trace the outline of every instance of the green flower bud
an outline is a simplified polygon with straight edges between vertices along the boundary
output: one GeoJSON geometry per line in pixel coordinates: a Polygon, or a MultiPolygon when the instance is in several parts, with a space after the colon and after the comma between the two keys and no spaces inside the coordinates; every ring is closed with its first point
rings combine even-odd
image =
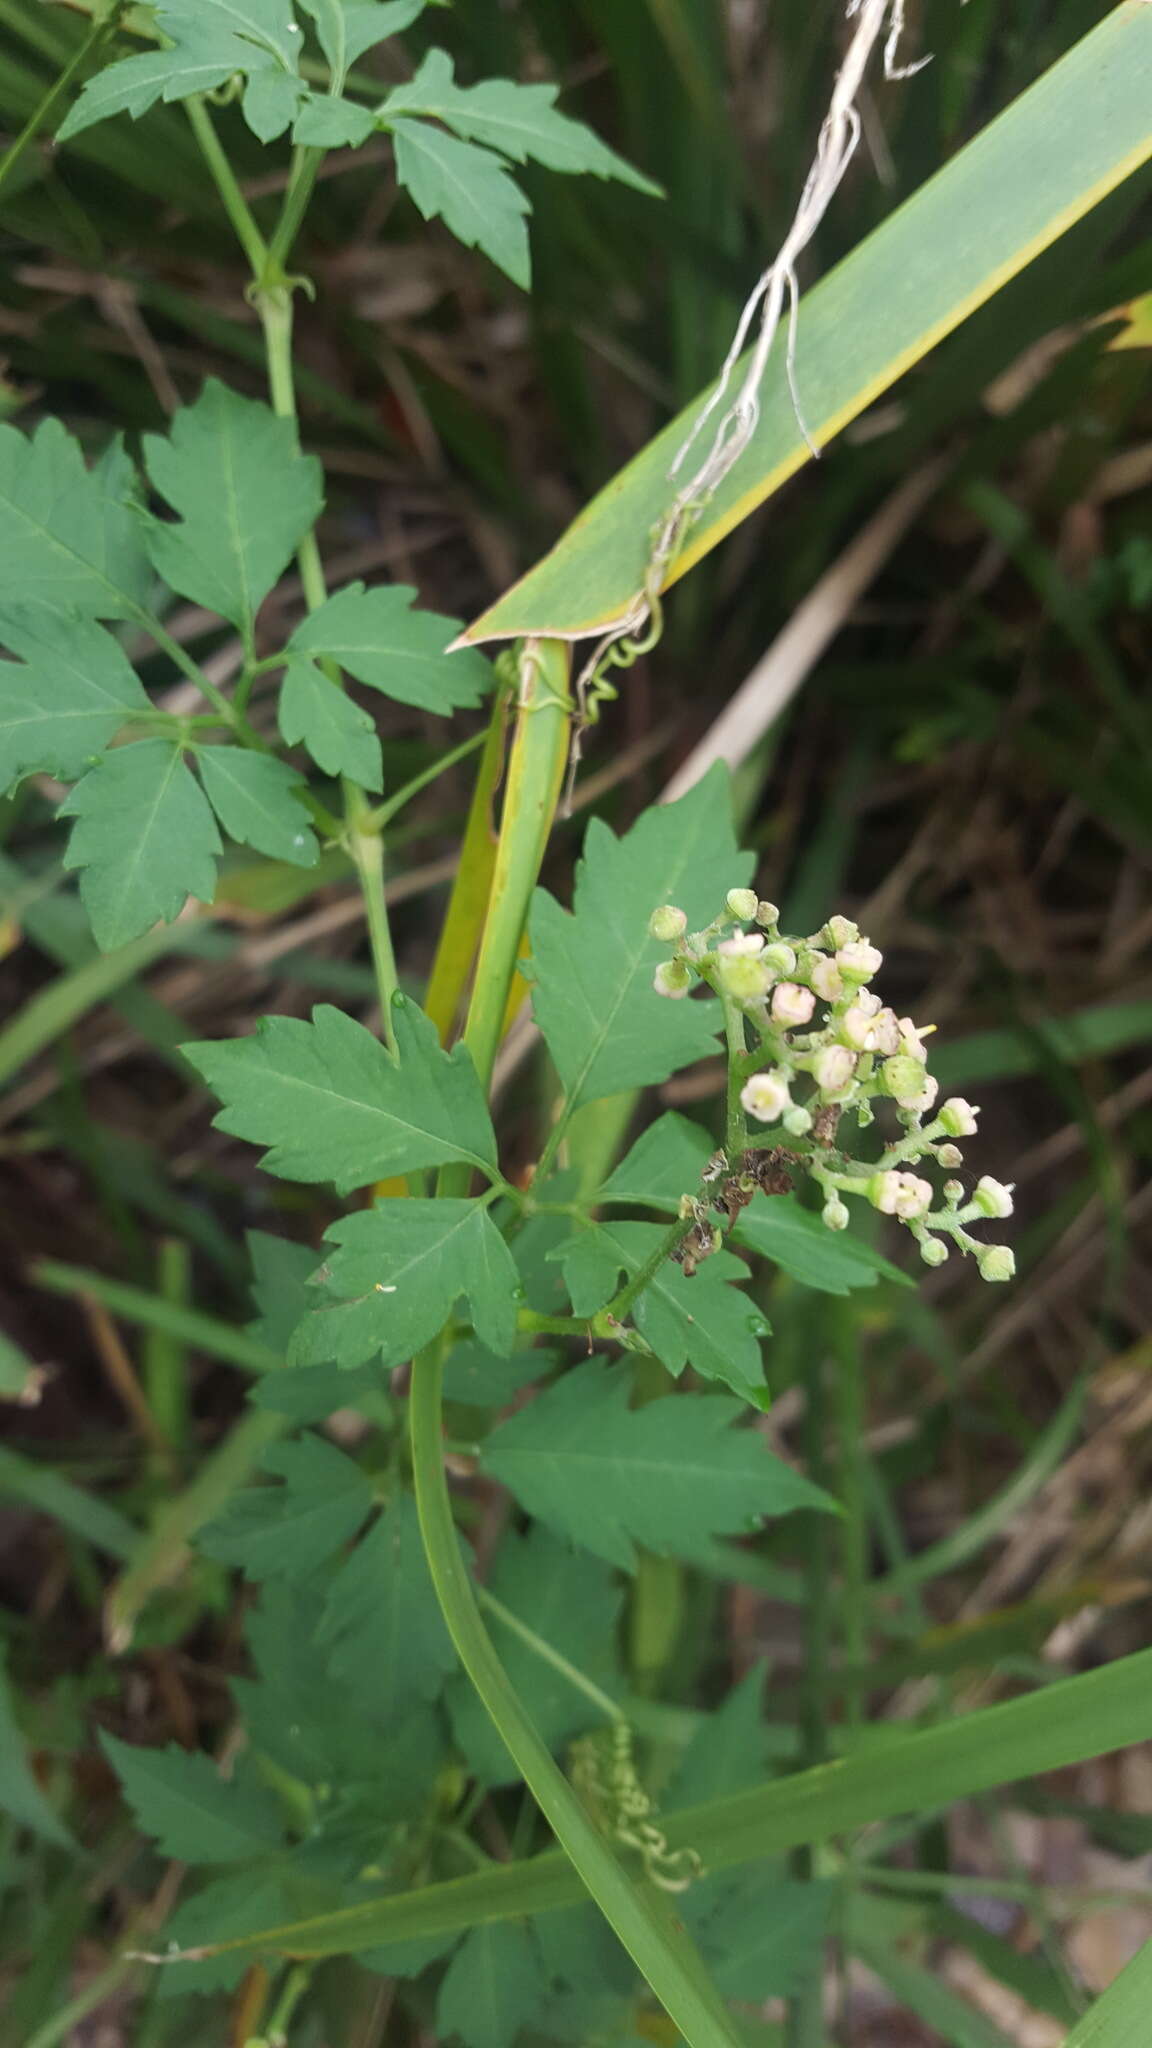
{"type": "Polygon", "coordinates": [[[927,1265],[934,1268],[941,1266],[949,1256],[947,1245],[937,1237],[925,1237],[920,1243],[920,1256],[927,1265]]]}
{"type": "Polygon", "coordinates": [[[794,975],[796,967],[796,956],[793,948],[780,940],[766,945],[761,955],[762,960],[772,973],[773,978],[789,979],[794,975]]]}
{"type": "Polygon", "coordinates": [[[765,900],[758,902],[755,914],[756,920],[762,927],[769,928],[778,925],[780,914],[779,907],[775,904],[765,900]]]}
{"type": "Polygon", "coordinates": [[[949,1143],[939,1145],[936,1149],[936,1156],[938,1164],[946,1170],[953,1170],[963,1165],[963,1155],[958,1146],[949,1143]]]}
{"type": "Polygon", "coordinates": [[[818,936],[818,943],[826,945],[833,951],[858,940],[860,936],[858,926],[852,921],[838,914],[828,921],[818,936]]]}
{"type": "Polygon", "coordinates": [[[995,1283],[1009,1281],[1015,1275],[1015,1260],[1013,1252],[1008,1246],[989,1246],[978,1256],[977,1263],[982,1278],[989,1282],[995,1283]]]}
{"type": "Polygon", "coordinates": [[[742,954],[721,955],[717,958],[716,973],[721,989],[740,1003],[761,1000],[770,988],[772,978],[763,961],[763,955],[742,954]]]}
{"type": "Polygon", "coordinates": [[[881,1092],[900,1103],[907,1102],[915,1104],[924,1093],[927,1079],[926,1068],[922,1063],[907,1055],[900,1054],[885,1059],[881,1065],[879,1075],[881,1092]]]}
{"type": "Polygon", "coordinates": [[[733,917],[742,921],[750,921],[757,917],[758,899],[755,891],[745,888],[733,888],[726,893],[726,908],[733,917]]]}
{"type": "Polygon", "coordinates": [[[828,1229],[835,1231],[842,1231],[848,1227],[850,1220],[850,1213],[846,1204],[836,1196],[831,1196],[821,1211],[821,1220],[828,1229]]]}
{"type": "Polygon", "coordinates": [[[811,1130],[813,1121],[810,1111],[797,1104],[787,1111],[782,1120],[783,1126],[789,1135],[797,1137],[804,1136],[811,1130]]]}
{"type": "Polygon", "coordinates": [[[693,983],[693,974],[685,962],[674,959],[658,964],[653,979],[653,987],[659,995],[672,998],[681,998],[687,995],[693,983]]]}
{"type": "Polygon", "coordinates": [[[687,929],[688,920],[686,914],[680,909],[671,905],[663,905],[654,910],[649,920],[648,928],[650,935],[664,943],[671,943],[683,936],[687,929]]]}

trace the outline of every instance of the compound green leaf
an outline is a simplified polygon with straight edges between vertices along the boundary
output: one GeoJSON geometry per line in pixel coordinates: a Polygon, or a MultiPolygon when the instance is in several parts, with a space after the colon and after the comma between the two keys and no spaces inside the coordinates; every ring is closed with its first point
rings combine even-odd
{"type": "Polygon", "coordinates": [[[293,139],[298,145],[328,149],[360,146],[375,131],[376,125],[372,111],[360,104],[336,95],[309,92],[303,102],[293,125],[293,139]]]}
{"type": "MultiPolygon", "coordinates": [[[[764,1395],[764,1379],[760,1342],[768,1328],[752,1301],[729,1282],[748,1279],[746,1266],[723,1249],[705,1261],[690,1279],[678,1264],[666,1259],[632,1307],[632,1319],[661,1362],[677,1375],[690,1363],[704,1378],[721,1381],[748,1399],[764,1395]]],[[[611,1222],[583,1231],[559,1251],[576,1315],[589,1316],[605,1305],[617,1289],[620,1272],[633,1279],[667,1234],[662,1226],[635,1222],[611,1222]]]]}
{"type": "Polygon", "coordinates": [[[0,1646],[0,1810],[10,1816],[19,1826],[28,1828],[57,1847],[74,1848],[71,1836],[40,1787],[32,1768],[26,1745],[13,1711],[2,1646],[0,1646]]]}
{"type": "Polygon", "coordinates": [[[831,1907],[840,1890],[834,1882],[801,1882],[787,1879],[779,1864],[761,1863],[746,1869],[707,1876],[692,1886],[681,1902],[683,1917],[694,1934],[724,1996],[757,2005],[771,1998],[788,1996],[817,1962],[828,1928],[831,1907]]]}
{"type": "Polygon", "coordinates": [[[242,108],[246,123],[259,140],[268,143],[284,133],[292,124],[302,103],[307,95],[307,89],[300,80],[281,71],[262,68],[249,78],[242,97],[242,108]]]}
{"type": "Polygon", "coordinates": [[[386,123],[403,114],[439,119],[466,141],[482,144],[521,164],[532,159],[559,173],[586,173],[623,182],[658,197],[661,189],[606,146],[587,126],[555,111],[556,86],[547,84],[522,85],[506,79],[494,79],[463,89],[454,80],[452,59],[442,49],[430,49],[411,81],[391,91],[380,110],[386,123]]]}
{"type": "Polygon", "coordinates": [[[693,1545],[714,1535],[756,1529],[764,1518],[803,1509],[832,1509],[830,1497],[769,1453],[759,1435],[732,1427],[744,1410],[725,1397],[680,1394],[630,1409],[630,1376],[620,1367],[596,1359],[571,1370],[529,1405],[497,1426],[481,1449],[483,1468],[509,1487],[525,1509],[564,1537],[612,1563],[632,1568],[635,1543],[661,1554],[692,1556],[693,1545]]]}
{"type": "Polygon", "coordinates": [[[321,1270],[324,1291],[321,1305],[305,1317],[294,1333],[290,1356],[295,1365],[327,1363],[355,1367],[376,1357],[388,1369],[408,1359],[442,1330],[461,1296],[467,1298],[476,1335],[492,1352],[507,1355],[515,1342],[519,1275],[509,1249],[485,1208],[479,1202],[456,1198],[387,1200],[337,1221],[326,1235],[334,1246],[321,1270]]]}
{"type": "Polygon", "coordinates": [[[445,1400],[483,1408],[497,1408],[506,1405],[521,1387],[552,1372],[559,1361],[559,1353],[542,1348],[521,1349],[508,1357],[499,1357],[474,1341],[466,1340],[455,1345],[443,1365],[443,1392],[445,1400]]]}
{"type": "Polygon", "coordinates": [[[250,1580],[303,1575],[314,1570],[353,1536],[373,1505],[373,1486],[354,1461],[322,1438],[306,1434],[297,1440],[271,1446],[260,1461],[265,1470],[278,1476],[282,1483],[247,1488],[237,1494],[221,1514],[197,1533],[197,1545],[209,1556],[226,1565],[242,1568],[250,1580]]]}
{"type": "Polygon", "coordinates": [[[283,1834],[274,1797],[254,1778],[224,1780],[209,1755],[172,1744],[164,1749],[136,1747],[103,1733],[101,1743],[123,1786],[125,1796],[143,1832],[154,1838],[164,1855],[194,1863],[225,1863],[248,1859],[281,1847],[283,1834]]]}
{"type": "Polygon", "coordinates": [[[325,775],[348,777],[367,790],[380,791],[383,781],[380,743],[371,716],[309,660],[297,658],[288,662],[279,695],[278,718],[280,733],[288,746],[302,744],[325,775]]]}
{"type": "Polygon", "coordinates": [[[304,10],[314,20],[320,44],[335,79],[342,81],[348,67],[369,49],[410,26],[424,9],[425,0],[300,0],[304,10]]]}
{"type": "MultiPolygon", "coordinates": [[[[800,1283],[816,1291],[842,1295],[884,1278],[904,1287],[913,1284],[906,1275],[870,1247],[848,1233],[832,1233],[793,1196],[757,1196],[742,1213],[733,1234],[735,1244],[763,1256],[800,1283]]],[[[696,1193],[713,1146],[707,1133],[689,1119],[670,1111],[656,1120],[643,1133],[600,1190],[600,1201],[650,1207],[675,1215],[682,1193],[696,1193]]]]}
{"type": "Polygon", "coordinates": [[[11,425],[0,425],[0,543],[6,590],[22,604],[106,619],[134,618],[140,609],[142,541],[153,524],[135,503],[135,477],[120,445],[114,443],[94,469],[87,469],[78,442],[54,419],[46,419],[28,439],[11,425]]]}
{"type": "Polygon", "coordinates": [[[302,536],[311,528],[322,506],[322,472],[316,458],[300,453],[294,422],[277,417],[266,405],[243,397],[209,377],[198,401],[175,414],[167,437],[145,436],[145,460],[153,484],[180,516],[175,524],[155,524],[150,531],[150,551],[156,568],[172,588],[250,633],[257,609],[286,566],[302,536]]]}
{"type": "Polygon", "coordinates": [[[603,1185],[597,1198],[601,1201],[651,1207],[677,1214],[682,1194],[699,1195],[703,1170],[715,1147],[705,1129],[677,1112],[666,1112],[645,1129],[603,1185]]]}
{"type": "Polygon", "coordinates": [[[458,241],[479,248],[516,283],[527,289],[531,281],[529,243],[524,217],[530,210],[528,199],[509,174],[500,158],[490,151],[461,141],[422,120],[397,118],[390,124],[394,142],[397,178],[425,219],[441,217],[458,241]]]}
{"type": "Polygon", "coordinates": [[[148,708],[148,697],[117,642],[96,623],[31,607],[12,607],[0,612],[0,641],[21,660],[0,664],[0,789],[5,789],[30,772],[44,771],[69,781],[81,775],[121,727],[127,712],[148,708]]]}
{"type": "Polygon", "coordinates": [[[512,1920],[475,1928],[454,1953],[440,1988],[437,2009],[438,2036],[458,2038],[468,2048],[509,2048],[520,2030],[542,2011],[551,1990],[529,1923],[512,1920]]]}
{"type": "MultiPolygon", "coordinates": [[[[198,1949],[242,1934],[255,1935],[291,1910],[288,1893],[277,1875],[235,1871],[209,1883],[181,1903],[163,1927],[163,1941],[177,1949],[198,1949]]],[[[156,1971],[156,1997],[161,2000],[236,1988],[248,1969],[249,1957],[222,1954],[156,1971]]]]}
{"type": "MultiPolygon", "coordinates": [[[[563,1542],[539,1524],[524,1536],[511,1532],[502,1539],[489,1590],[530,1631],[610,1695],[620,1684],[614,1643],[622,1595],[609,1566],[563,1542]]],[[[604,1718],[581,1690],[493,1612],[485,1618],[507,1675],[545,1742],[555,1751],[577,1734],[602,1724],[604,1718]]],[[[487,1785],[511,1782],[519,1774],[470,1682],[462,1674],[449,1688],[447,1704],[455,1736],[474,1775],[487,1785]]]]}
{"type": "Polygon", "coordinates": [[[209,903],[215,892],[216,858],[222,846],[209,805],[176,746],[160,738],[136,742],[103,755],[69,794],[59,813],[76,819],[65,857],[65,867],[81,870],[80,893],[99,947],[106,952],[139,936],[158,922],[174,920],[190,895],[209,903]]]}
{"type": "Polygon", "coordinates": [[[590,824],[577,874],[573,912],[564,912],[547,892],[537,891],[530,919],[534,1012],[572,1105],[661,1081],[680,1068],[713,1052],[721,1015],[717,1003],[661,998],[652,988],[654,969],[669,950],[647,932],[653,909],[668,902],[684,909],[691,927],[702,927],[721,910],[727,890],[750,877],[753,857],[739,853],[732,829],[728,771],[719,765],[678,803],[649,809],[620,840],[598,819],[590,824]]]}
{"type": "Polygon", "coordinates": [[[251,75],[266,71],[292,73],[297,68],[299,36],[294,35],[290,0],[161,0],[155,11],[156,24],[170,45],[116,62],[88,80],[58,132],[58,141],[66,140],[94,124],[124,111],[136,119],[158,101],[174,102],[224,85],[234,74],[251,75]]]}
{"type": "Polygon", "coordinates": [[[317,1641],[327,1657],[331,1679],[339,1689],[352,1684],[372,1689],[379,1716],[388,1723],[436,1699],[459,1662],[440,1612],[427,1565],[414,1499],[403,1493],[388,1508],[337,1571],[328,1592],[317,1641]]]}
{"type": "Polygon", "coordinates": [[[233,839],[251,845],[266,855],[303,867],[314,866],[320,851],[300,798],[306,787],[296,771],[275,757],[239,747],[215,745],[202,749],[198,756],[199,775],[219,822],[233,839]]]}
{"type": "Polygon", "coordinates": [[[286,1358],[292,1332],[311,1304],[307,1284],[316,1268],[317,1254],[311,1246],[255,1229],[245,1235],[252,1268],[251,1292],[260,1315],[248,1326],[249,1333],[274,1353],[286,1358]]]}
{"type": "Polygon", "coordinates": [[[735,1686],[715,1712],[704,1717],[684,1750],[676,1770],[662,1792],[661,1807],[666,1812],[736,1793],[760,1782],[764,1778],[767,1735],[764,1713],[765,1666],[760,1662],[735,1686]]]}
{"type": "Polygon", "coordinates": [[[769,1260],[803,1285],[817,1291],[842,1295],[884,1279],[903,1288],[915,1285],[913,1280],[867,1244],[845,1232],[831,1233],[816,1215],[802,1208],[798,1200],[788,1196],[757,1197],[741,1215],[734,1234],[736,1243],[769,1260]]]}
{"type": "Polygon", "coordinates": [[[368,589],[355,582],[342,589],[303,621],[287,645],[289,654],[331,657],[358,680],[401,702],[440,714],[478,703],[493,682],[489,661],[471,649],[449,654],[445,651],[458,630],[458,621],[411,608],[417,592],[404,585],[383,585],[368,589]]]}
{"type": "Polygon", "coordinates": [[[305,1181],[332,1181],[340,1192],[423,1167],[458,1159],[486,1170],[494,1166],[496,1146],[491,1120],[470,1058],[463,1045],[444,1053],[433,1027],[414,1004],[403,998],[394,1002],[397,1060],[361,1025],[330,1005],[317,1006],[310,1022],[280,1017],[263,1018],[252,1036],[236,1040],[206,1041],[183,1047],[184,1054],[226,1106],[215,1121],[222,1130],[267,1148],[262,1164],[280,1177],[305,1181]]]}

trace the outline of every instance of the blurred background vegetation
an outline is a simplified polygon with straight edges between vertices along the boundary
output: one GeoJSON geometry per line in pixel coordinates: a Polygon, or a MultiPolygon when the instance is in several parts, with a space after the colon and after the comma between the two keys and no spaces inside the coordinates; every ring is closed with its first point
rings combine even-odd
{"type": "MultiPolygon", "coordinates": [[[[560,890],[589,804],[621,827],[655,796],[804,598],[894,488],[933,458],[943,479],[736,781],[761,886],[799,931],[841,908],[884,948],[889,999],[936,1025],[941,1082],[984,1104],[979,1167],[1017,1185],[1019,1284],[992,1295],[956,1264],[903,1292],[857,1295],[851,1309],[772,1284],[770,1372],[782,1440],[824,1455],[791,1389],[812,1346],[864,1357],[872,1587],[868,1685],[804,1687],[811,1649],[798,1614],[757,1584],[690,1589],[638,1678],[667,1698],[712,1699],[767,1655],[783,1721],[800,1701],[826,1730],[863,1699],[873,1719],[996,1698],[1019,1676],[1086,1667],[1147,1643],[1151,1586],[1148,1157],[1152,1144],[1152,702],[1148,690],[1152,428],[1145,349],[1123,310],[1152,287],[1148,172],[1142,172],[1038,260],[682,584],[659,651],[634,669],[587,744],[575,816],[555,838],[550,878],[560,890]]],[[[113,1959],[158,1886],[91,1738],[96,1724],[139,1742],[221,1740],[239,1621],[225,1575],[201,1559],[160,1584],[123,1655],[110,1654],[101,1620],[108,1583],[160,1502],[194,1483],[244,1413],[241,1377],[186,1318],[195,1309],[237,1329],[251,1318],[241,1231],[254,1225],[315,1241],[327,1217],[315,1193],[268,1182],[218,1134],[174,1047],[330,996],[368,1010],[372,991],[353,883],[336,853],[307,873],[234,854],[217,909],[133,979],[79,982],[92,949],[51,828],[55,792],[45,778],[1,811],[2,950],[0,1308],[8,1405],[0,1475],[4,1637],[41,1783],[79,1815],[88,1865],[0,1820],[5,2048],[204,2040],[182,2003],[158,2005],[113,1959]],[[46,1259],[109,1276],[169,1304],[168,1327],[145,1329],[46,1259]]],[[[531,301],[417,214],[394,186],[385,142],[328,161],[298,253],[317,295],[297,308],[303,434],[329,471],[324,543],[334,576],[410,581],[433,608],[470,617],[547,548],[588,498],[715,371],[747,289],[789,223],[827,97],[842,15],[824,0],[459,0],[372,59],[391,82],[431,39],[452,50],[460,77],[557,78],[563,102],[666,188],[667,199],[530,172],[536,286],[531,301]]],[[[28,149],[0,200],[0,413],[24,426],[58,413],[91,449],[156,426],[211,373],[259,395],[263,356],[238,257],[179,107],[28,149]]],[[[938,1865],[992,1885],[939,1894],[876,1934],[873,1971],[843,1981],[856,2048],[999,2040],[1046,2048],[1152,1927],[1152,1749],[939,1821],[938,1865]],[[962,1991],[983,2032],[930,1999],[932,1983],[962,1991]]],[[[863,147],[805,265],[810,284],[1101,17],[1100,0],[927,0],[909,9],[911,45],[935,58],[916,79],[865,95],[863,147]]],[[[411,810],[391,857],[401,971],[415,990],[425,975],[470,784],[467,762],[411,810]]],[[[39,0],[0,0],[0,127],[15,135],[87,32],[83,13],[39,0]]],[[[390,787],[434,758],[433,722],[389,705],[384,754],[390,787]]],[[[229,112],[220,128],[257,209],[285,172],[229,112]]],[[[547,1079],[525,1066],[505,1092],[509,1144],[530,1160],[547,1079]]],[[[168,622],[224,677],[235,651],[186,606],[168,622]]]]}

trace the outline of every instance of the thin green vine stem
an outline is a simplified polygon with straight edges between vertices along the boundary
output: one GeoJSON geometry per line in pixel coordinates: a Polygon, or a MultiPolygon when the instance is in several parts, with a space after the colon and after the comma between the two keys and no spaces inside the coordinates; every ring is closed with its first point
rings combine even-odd
{"type": "Polygon", "coordinates": [[[626,1717],[616,1702],[548,1642],[534,1631],[482,1585],[477,1590],[477,1599],[481,1608],[491,1614],[520,1639],[540,1661],[546,1663],[587,1699],[609,1723],[625,1721],[626,1717]]]}
{"type": "MultiPolygon", "coordinates": [[[[381,1034],[390,1052],[397,1050],[392,1008],[398,982],[386,900],[383,838],[372,822],[372,808],[365,792],[349,777],[341,779],[345,837],[363,895],[373,968],[381,1015],[381,1034]]],[[[264,331],[271,402],[277,416],[297,421],[297,411],[292,349],[293,295],[289,284],[277,284],[257,289],[254,295],[264,331]]],[[[310,530],[299,543],[297,560],[305,602],[309,612],[317,610],[327,599],[327,585],[315,530],[310,530]]],[[[335,681],[340,679],[332,666],[322,663],[335,681]]]]}
{"type": "Polygon", "coordinates": [[[437,1597],[461,1662],[540,1809],[586,1887],[691,2048],[737,2048],[738,2038],[690,1943],[654,1891],[631,1878],[578,1799],[523,1708],[486,1631],[460,1549],[444,1469],[441,1438],[443,1347],[439,1340],[415,1358],[409,1404],[415,1492],[424,1545],[437,1597]]]}
{"type": "Polygon", "coordinates": [[[115,0],[110,11],[93,25],[62,70],[33,110],[21,131],[14,138],[0,160],[0,193],[6,185],[39,132],[49,125],[59,104],[67,95],[75,79],[118,29],[127,0],[115,0]]]}
{"type": "Polygon", "coordinates": [[[431,766],[402,786],[370,812],[370,828],[378,833],[422,790],[448,770],[484,746],[487,738],[487,732],[483,730],[474,734],[434,762],[431,766]]]}
{"type": "Polygon", "coordinates": [[[234,174],[226,153],[220,143],[203,97],[196,94],[184,102],[186,113],[198,145],[255,279],[261,276],[268,258],[268,247],[234,174]]]}

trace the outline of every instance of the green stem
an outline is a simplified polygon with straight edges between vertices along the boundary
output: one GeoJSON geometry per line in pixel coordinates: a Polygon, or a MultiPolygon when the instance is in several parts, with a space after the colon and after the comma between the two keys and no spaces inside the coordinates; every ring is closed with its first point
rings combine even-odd
{"type": "Polygon", "coordinates": [[[180,643],[171,636],[161,622],[141,605],[135,612],[136,620],[155,643],[197,688],[207,701],[213,704],[226,724],[235,729],[240,722],[236,710],[223,693],[214,685],[180,643]]]}
{"type": "MultiPolygon", "coordinates": [[[[865,1421],[864,1392],[858,1329],[851,1311],[846,1315],[838,1302],[830,1309],[834,1322],[834,1347],[837,1365],[838,1441],[838,1492],[844,1512],[840,1526],[842,1573],[840,1609],[844,1660],[852,1668],[863,1669],[868,1661],[867,1617],[869,1608],[868,1533],[863,1464],[863,1441],[865,1421]]],[[[863,1692],[852,1688],[847,1697],[847,1719],[855,1732],[862,1726],[863,1692]]]]}
{"type": "Polygon", "coordinates": [[[585,1696],[609,1722],[619,1722],[625,1719],[620,1706],[549,1643],[541,1637],[484,1587],[479,1587],[476,1592],[479,1605],[491,1614],[513,1633],[540,1659],[566,1679],[571,1686],[585,1696]]]}
{"type": "Polygon", "coordinates": [[[443,1466],[440,1426],[443,1351],[439,1341],[418,1355],[413,1365],[410,1405],[413,1471],[423,1541],[439,1603],[460,1659],[536,1802],[585,1885],[691,2048],[734,2048],[737,2040],[722,2004],[701,1969],[693,1949],[656,1894],[632,1880],[575,1795],[524,1710],[487,1634],[460,1549],[443,1466]]]}
{"type": "Polygon", "coordinates": [[[402,810],[413,797],[452,767],[486,744],[487,730],[475,734],[441,757],[428,768],[412,779],[370,812],[367,821],[368,828],[378,833],[402,810]]]}
{"type": "Polygon", "coordinates": [[[665,1233],[649,1257],[628,1282],[598,1314],[594,1321],[598,1324],[606,1318],[618,1323],[623,1321],[633,1305],[684,1238],[693,1227],[692,1221],[678,1218],[665,1233]]]}
{"type": "Polygon", "coordinates": [[[267,251],[267,268],[274,282],[279,280],[308,205],[319,168],[326,152],[322,148],[296,147],[293,156],[292,167],[279,218],[267,251]]]}
{"type": "MultiPolygon", "coordinates": [[[[398,985],[385,892],[383,842],[364,791],[346,776],[342,781],[345,837],[363,892],[372,960],[381,1012],[381,1033],[390,1051],[397,1051],[391,1003],[398,985]]],[[[275,285],[258,289],[255,295],[265,335],[270,395],[277,416],[297,421],[292,349],[293,303],[291,286],[275,285]]],[[[311,613],[326,601],[327,586],[315,530],[311,530],[302,540],[296,554],[306,605],[311,613]]],[[[339,682],[338,672],[332,664],[320,664],[334,681],[339,682]]]]}
{"type": "Polygon", "coordinates": [[[732,1168],[747,1146],[747,1133],[741,1097],[743,1078],[741,1064],[746,1057],[747,1047],[744,1014],[737,1004],[721,992],[728,1054],[726,1104],[725,1150],[729,1164],[732,1168]]]}
{"type": "Polygon", "coordinates": [[[243,194],[225,152],[220,143],[202,97],[196,95],[184,102],[188,120],[234,230],[249,263],[254,279],[261,277],[268,257],[268,247],[243,194]]]}
{"type": "Polygon", "coordinates": [[[60,103],[66,96],[74,80],[118,28],[126,0],[115,0],[111,10],[103,19],[95,23],[0,159],[0,193],[7,183],[38,133],[49,125],[60,103]]]}

